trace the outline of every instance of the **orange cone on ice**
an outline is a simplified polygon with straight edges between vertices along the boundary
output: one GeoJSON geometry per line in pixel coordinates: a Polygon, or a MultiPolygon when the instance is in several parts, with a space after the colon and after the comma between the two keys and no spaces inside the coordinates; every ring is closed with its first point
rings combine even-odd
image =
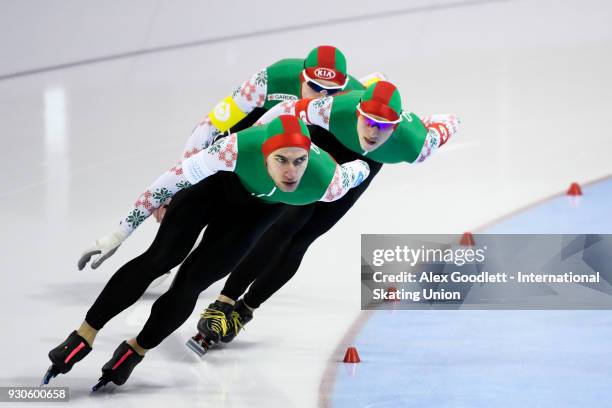
{"type": "Polygon", "coordinates": [[[573,182],[568,189],[566,194],[570,196],[580,196],[582,195],[582,191],[580,186],[578,183],[574,182],[573,182]]]}
{"type": "Polygon", "coordinates": [[[460,245],[465,246],[474,246],[475,244],[473,236],[474,235],[470,232],[465,232],[462,237],[460,241],[460,245]]]}
{"type": "Polygon", "coordinates": [[[358,354],[357,349],[354,347],[349,347],[346,352],[343,361],[345,363],[360,363],[360,358],[358,354]]]}

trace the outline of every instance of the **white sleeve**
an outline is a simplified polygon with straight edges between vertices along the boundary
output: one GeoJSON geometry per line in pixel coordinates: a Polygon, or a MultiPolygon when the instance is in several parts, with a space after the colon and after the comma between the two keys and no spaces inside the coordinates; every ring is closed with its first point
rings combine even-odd
{"type": "Polygon", "coordinates": [[[295,106],[298,101],[296,100],[290,100],[278,104],[273,107],[258,119],[254,126],[258,126],[267,124],[279,116],[284,115],[295,115],[295,106]]]}
{"type": "Polygon", "coordinates": [[[205,149],[179,163],[163,174],[141,194],[130,210],[120,223],[120,229],[125,236],[129,235],[158,208],[170,200],[177,192],[194,184],[218,171],[234,171],[237,157],[237,146],[236,135],[233,134],[222,139],[205,149]]]}
{"type": "Polygon", "coordinates": [[[183,166],[185,177],[191,184],[195,184],[218,171],[234,171],[238,155],[237,150],[237,137],[235,133],[219,140],[207,148],[183,161],[183,166]]]}
{"type": "Polygon", "coordinates": [[[224,134],[213,125],[208,115],[200,122],[196,125],[184,148],[182,157],[185,159],[191,157],[212,144],[215,140],[215,139],[224,134]]]}
{"type": "Polygon", "coordinates": [[[125,236],[129,235],[157,209],[171,199],[180,190],[190,186],[192,184],[184,177],[181,161],[178,164],[163,174],[141,194],[127,214],[122,219],[120,223],[120,229],[125,236]]]}
{"type": "Polygon", "coordinates": [[[261,107],[265,104],[267,93],[267,86],[268,82],[267,73],[267,69],[263,68],[255,74],[248,80],[242,83],[232,94],[232,98],[243,113],[248,114],[256,108],[261,107]]]}
{"type": "Polygon", "coordinates": [[[369,175],[369,166],[365,161],[359,160],[345,163],[341,165],[336,165],[334,176],[322,198],[318,201],[329,202],[336,201],[344,196],[350,189],[359,186],[369,175]]]}
{"type": "Polygon", "coordinates": [[[307,123],[310,124],[319,126],[329,131],[329,120],[333,102],[333,97],[326,97],[324,98],[314,99],[308,104],[306,118],[307,123]]]}
{"type": "Polygon", "coordinates": [[[461,121],[460,118],[455,115],[449,114],[436,114],[420,119],[428,131],[424,144],[418,157],[415,162],[419,163],[425,160],[439,148],[458,133],[461,121]]]}
{"type": "Polygon", "coordinates": [[[267,89],[267,70],[264,68],[252,76],[249,80],[245,81],[237,88],[233,92],[231,96],[218,103],[213,110],[200,121],[193,130],[191,135],[185,146],[183,153],[183,158],[188,158],[196,154],[201,150],[209,146],[228,129],[240,122],[243,118],[255,109],[264,105],[266,99],[267,89]],[[240,112],[233,111],[227,101],[228,98],[231,99],[240,112]],[[217,124],[222,123],[225,127],[222,129],[217,128],[213,122],[211,116],[217,120],[217,124]]]}
{"type": "Polygon", "coordinates": [[[328,130],[329,128],[329,119],[333,102],[333,97],[326,97],[312,100],[308,99],[294,100],[286,101],[277,105],[264,114],[255,125],[267,124],[275,118],[281,115],[293,115],[297,116],[308,125],[316,125],[328,130]]]}
{"type": "Polygon", "coordinates": [[[440,136],[436,129],[428,128],[428,132],[425,139],[424,143],[419,155],[413,163],[421,163],[433,154],[438,148],[440,144],[440,136]]]}

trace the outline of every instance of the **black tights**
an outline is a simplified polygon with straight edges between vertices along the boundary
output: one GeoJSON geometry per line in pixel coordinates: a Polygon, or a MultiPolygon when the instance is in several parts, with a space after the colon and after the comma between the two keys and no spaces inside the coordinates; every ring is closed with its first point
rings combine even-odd
{"type": "Polygon", "coordinates": [[[370,175],[361,185],[350,190],[343,198],[329,203],[319,202],[305,206],[285,208],[281,216],[264,234],[250,253],[230,275],[221,293],[226,296],[235,300],[243,294],[252,282],[248,292],[243,298],[248,307],[257,308],[285,284],[295,275],[308,248],[316,239],[334,226],[348,211],[367,188],[382,166],[375,162],[370,162],[370,175]]]}
{"type": "Polygon", "coordinates": [[[227,275],[240,262],[270,224],[277,219],[284,205],[279,204],[266,204],[248,194],[234,173],[221,172],[175,195],[169,206],[155,239],[149,249],[120,268],[111,278],[88,312],[86,318],[87,323],[97,330],[101,329],[109,320],[136,302],[154,280],[183,262],[169,290],[154,302],[149,318],[137,338],[138,345],[147,349],[155,347],[182,324],[193,311],[199,294],[213,283],[227,275]],[[207,227],[198,247],[189,253],[203,227],[207,227]]]}

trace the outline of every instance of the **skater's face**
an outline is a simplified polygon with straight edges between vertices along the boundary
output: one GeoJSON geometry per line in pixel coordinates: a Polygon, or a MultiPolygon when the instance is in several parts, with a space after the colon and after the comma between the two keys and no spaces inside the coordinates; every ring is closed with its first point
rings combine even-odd
{"type": "MultiPolygon", "coordinates": [[[[310,84],[309,86],[309,81],[304,81],[301,88],[302,98],[309,98],[313,99],[326,97],[341,91],[341,89],[326,90],[316,86],[313,88],[310,84]]],[[[318,83],[324,86],[335,87],[339,86],[337,84],[331,81],[317,79],[317,83],[318,83]]]]}
{"type": "MultiPolygon", "coordinates": [[[[376,124],[377,123],[365,117],[360,114],[357,121],[357,131],[360,145],[363,150],[367,152],[375,150],[387,141],[396,128],[396,125],[388,126],[386,124],[381,126],[376,124]]],[[[379,119],[383,121],[386,119],[372,115],[368,115],[375,119],[379,119]]]]}
{"type": "Polygon", "coordinates": [[[308,161],[308,151],[302,148],[296,147],[286,147],[273,151],[266,159],[266,164],[268,172],[277,187],[284,192],[292,192],[296,190],[307,167],[308,161]]]}

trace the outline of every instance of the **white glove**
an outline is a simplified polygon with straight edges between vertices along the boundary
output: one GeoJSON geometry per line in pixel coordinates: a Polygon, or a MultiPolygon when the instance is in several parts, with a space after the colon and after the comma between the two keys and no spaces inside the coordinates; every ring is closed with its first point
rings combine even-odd
{"type": "Polygon", "coordinates": [[[352,181],[351,188],[357,187],[369,176],[370,170],[368,163],[362,160],[357,159],[349,163],[345,163],[343,166],[349,165],[352,173],[352,181]]]}
{"type": "Polygon", "coordinates": [[[438,134],[439,138],[439,146],[441,146],[447,142],[450,138],[457,134],[461,121],[457,116],[445,114],[435,114],[422,119],[422,122],[428,130],[432,130],[438,134]]]}
{"type": "Polygon", "coordinates": [[[78,269],[82,270],[90,260],[93,255],[99,254],[100,256],[91,262],[91,268],[95,269],[101,265],[106,259],[113,255],[121,244],[128,236],[128,234],[120,230],[119,230],[111,234],[103,237],[102,237],[96,241],[95,246],[85,251],[82,255],[78,262],[78,269]]]}

